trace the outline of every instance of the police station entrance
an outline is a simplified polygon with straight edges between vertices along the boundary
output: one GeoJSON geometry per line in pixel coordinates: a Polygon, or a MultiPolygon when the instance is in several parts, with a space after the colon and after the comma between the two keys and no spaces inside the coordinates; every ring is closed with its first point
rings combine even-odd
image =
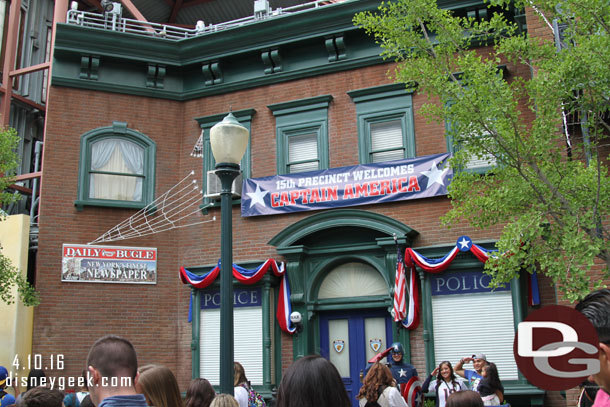
{"type": "Polygon", "coordinates": [[[368,360],[380,351],[382,351],[388,347],[392,339],[392,324],[386,309],[371,310],[343,311],[332,311],[320,313],[320,351],[322,356],[330,360],[338,370],[341,375],[353,407],[358,407],[358,400],[355,399],[361,386],[361,378],[368,360]]]}
{"type": "Polygon", "coordinates": [[[388,310],[383,301],[368,302],[376,297],[389,298],[389,289],[388,284],[379,271],[367,262],[351,260],[330,268],[323,278],[318,290],[317,302],[321,305],[325,304],[327,308],[336,308],[319,312],[319,347],[321,355],[330,360],[340,373],[353,406],[357,407],[359,402],[355,399],[361,386],[361,376],[364,372],[368,360],[378,353],[386,349],[392,342],[392,324],[388,310]],[[363,303],[355,310],[352,304],[363,303]],[[340,307],[345,309],[335,309],[340,307]]]}
{"type": "Polygon", "coordinates": [[[302,315],[302,333],[293,336],[293,358],[297,359],[309,354],[319,353],[330,360],[337,368],[342,377],[353,406],[357,407],[358,403],[355,398],[361,386],[360,373],[367,367],[367,361],[376,354],[386,349],[395,341],[400,341],[409,353],[408,334],[401,329],[397,334],[390,316],[393,300],[391,294],[394,285],[398,243],[401,247],[410,246],[418,233],[409,227],[386,216],[372,212],[352,209],[337,209],[312,215],[286,228],[269,241],[286,260],[286,269],[290,282],[292,309],[302,315]]]}

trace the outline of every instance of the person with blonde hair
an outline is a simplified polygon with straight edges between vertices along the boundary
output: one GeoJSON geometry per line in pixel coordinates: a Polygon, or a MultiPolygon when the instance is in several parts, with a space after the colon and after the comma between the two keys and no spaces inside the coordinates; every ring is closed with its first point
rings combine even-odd
{"type": "Polygon", "coordinates": [[[407,404],[396,387],[396,383],[389,368],[385,365],[379,362],[375,362],[370,368],[364,379],[363,384],[356,398],[359,399],[359,403],[360,407],[376,406],[387,407],[407,407],[407,404]]]}
{"type": "Polygon", "coordinates": [[[239,407],[239,404],[236,399],[232,396],[228,394],[221,393],[221,394],[216,395],[216,397],[215,397],[210,405],[210,407],[239,407]]]}
{"type": "Polygon", "coordinates": [[[136,381],[135,387],[137,392],[144,395],[149,406],[160,407],[183,407],[179,386],[176,379],[172,371],[167,367],[159,365],[146,365],[139,369],[139,375],[136,381]]]}

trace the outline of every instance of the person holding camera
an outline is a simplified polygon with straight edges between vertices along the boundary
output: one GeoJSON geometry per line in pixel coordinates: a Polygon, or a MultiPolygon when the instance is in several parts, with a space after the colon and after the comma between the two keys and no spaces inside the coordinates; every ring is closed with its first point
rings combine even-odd
{"type": "Polygon", "coordinates": [[[478,391],[478,386],[481,379],[483,378],[482,373],[483,368],[488,364],[485,354],[480,353],[478,354],[474,354],[470,357],[466,357],[461,359],[455,366],[455,373],[467,379],[468,380],[470,389],[474,391],[478,391]],[[474,363],[473,364],[474,370],[464,369],[463,365],[470,362],[474,363]]]}

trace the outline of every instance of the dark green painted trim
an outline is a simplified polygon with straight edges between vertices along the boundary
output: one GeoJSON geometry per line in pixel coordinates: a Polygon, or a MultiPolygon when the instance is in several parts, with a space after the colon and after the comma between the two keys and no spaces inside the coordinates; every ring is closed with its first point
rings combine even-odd
{"type": "Polygon", "coordinates": [[[270,332],[271,328],[270,299],[270,292],[271,284],[269,280],[263,281],[262,294],[262,311],[263,315],[267,315],[268,317],[263,317],[262,325],[263,335],[263,385],[266,389],[271,387],[271,348],[272,344],[270,332]]]}
{"type": "Polygon", "coordinates": [[[398,96],[410,95],[414,92],[407,91],[406,85],[402,83],[392,83],[394,84],[383,85],[374,87],[355,90],[347,92],[347,93],[352,99],[354,103],[358,103],[381,99],[398,96]]]}
{"type": "Polygon", "coordinates": [[[400,237],[404,236],[408,238],[409,243],[420,233],[400,222],[386,216],[372,212],[354,209],[337,209],[335,210],[322,212],[308,217],[287,227],[271,239],[267,244],[277,247],[278,251],[288,247],[298,240],[308,235],[325,229],[343,226],[363,227],[383,232],[391,236],[395,234],[400,237]]]}
{"type": "MultiPolygon", "coordinates": [[[[274,346],[272,347],[274,356],[274,368],[273,383],[276,388],[278,387],[282,377],[282,332],[278,324],[273,324],[274,328],[274,346]]],[[[274,304],[278,304],[279,298],[279,289],[274,289],[274,304]]],[[[274,307],[275,311],[277,311],[277,307],[274,307]]]]}
{"type": "MultiPolygon", "coordinates": [[[[200,374],[200,312],[192,312],[192,340],[191,344],[192,366],[192,378],[198,378],[200,374]]],[[[191,294],[193,301],[192,307],[196,310],[201,310],[201,291],[191,286],[191,294]]]]}
{"type": "MultiPolygon", "coordinates": [[[[193,119],[198,122],[198,123],[201,128],[210,128],[217,123],[221,122],[224,118],[228,115],[229,111],[224,112],[212,115],[197,117],[193,119]]],[[[248,109],[243,109],[236,111],[230,111],[240,123],[243,121],[251,121],[253,117],[256,113],[256,110],[252,108],[248,109]]]]}
{"type": "Polygon", "coordinates": [[[419,273],[422,297],[422,305],[423,313],[422,317],[424,325],[423,330],[423,336],[426,365],[426,373],[432,372],[436,366],[435,367],[434,354],[433,331],[433,323],[431,305],[431,290],[430,279],[424,277],[425,272],[421,271],[419,273]]]}
{"type": "Polygon", "coordinates": [[[57,27],[52,85],[67,86],[177,100],[186,100],[296,79],[351,69],[384,62],[380,56],[381,49],[372,39],[352,23],[353,15],[359,11],[375,9],[378,2],[371,0],[356,2],[346,2],[300,13],[287,15],[240,27],[179,41],[169,41],[150,37],[62,24],[57,27]],[[91,77],[80,78],[81,57],[90,58],[94,55],[100,61],[98,79],[94,82],[91,77]],[[162,89],[146,87],[150,65],[165,67],[162,89]],[[272,52],[276,63],[281,60],[281,70],[274,69],[272,73],[265,73],[265,64],[260,55],[265,50],[272,52]],[[328,36],[338,40],[337,59],[330,62],[326,43],[328,36]]]}
{"type": "Polygon", "coordinates": [[[379,48],[376,55],[374,52],[364,57],[340,61],[327,65],[315,66],[276,73],[271,76],[258,76],[251,79],[246,79],[237,81],[230,83],[224,83],[216,87],[202,88],[191,90],[185,90],[182,94],[181,100],[189,100],[207,96],[220,94],[264,86],[295,80],[318,76],[376,65],[389,63],[377,54],[382,51],[379,48]]]}
{"type": "Polygon", "coordinates": [[[156,143],[151,139],[142,133],[127,127],[127,123],[114,121],[112,125],[98,128],[89,131],[80,136],[80,150],[78,179],[77,198],[74,203],[79,211],[85,206],[120,207],[125,208],[140,209],[153,202],[155,194],[156,143]],[[142,183],[142,200],[137,202],[102,199],[94,199],[89,197],[89,170],[91,166],[92,143],[106,138],[118,138],[127,140],[136,144],[143,148],[144,161],[143,165],[144,169],[144,180],[142,183]]]}
{"type": "MultiPolygon", "coordinates": [[[[380,56],[382,50],[372,37],[353,24],[353,17],[357,12],[377,10],[379,0],[349,1],[265,20],[192,38],[174,41],[140,35],[77,26],[69,24],[58,24],[51,82],[53,86],[62,86],[182,101],[342,71],[388,62],[380,56]],[[270,72],[263,56],[274,64],[270,72]],[[151,66],[156,70],[155,77],[151,79],[151,66]]],[[[455,9],[484,5],[478,1],[465,3],[457,1],[443,1],[444,7],[455,9]]]]}
{"type": "MultiPolygon", "coordinates": [[[[186,89],[182,91],[171,91],[167,89],[153,89],[135,86],[132,82],[120,84],[86,81],[73,78],[61,77],[54,75],[52,79],[52,85],[107,92],[181,101],[197,99],[202,97],[228,93],[236,91],[270,85],[278,83],[350,70],[375,65],[387,63],[378,53],[382,51],[377,49],[376,54],[357,59],[340,61],[327,66],[319,66],[278,73],[271,76],[263,76],[223,83],[208,87],[199,87],[195,89],[186,89]]],[[[201,82],[205,81],[202,76],[201,82]]]]}
{"type": "Polygon", "coordinates": [[[332,95],[324,95],[320,96],[272,104],[267,106],[272,112],[274,116],[286,115],[320,109],[327,109],[333,98],[332,95]]]}

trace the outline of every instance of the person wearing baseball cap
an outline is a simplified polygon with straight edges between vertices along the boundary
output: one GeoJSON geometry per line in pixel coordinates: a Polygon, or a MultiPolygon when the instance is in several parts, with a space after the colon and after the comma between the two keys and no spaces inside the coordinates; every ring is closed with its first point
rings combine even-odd
{"type": "Polygon", "coordinates": [[[10,394],[5,391],[7,385],[8,371],[4,366],[0,366],[0,407],[11,406],[15,404],[15,398],[10,394]]]}
{"type": "Polygon", "coordinates": [[[478,385],[480,381],[483,377],[482,374],[482,370],[488,363],[487,359],[485,354],[479,353],[478,354],[474,354],[470,357],[465,357],[460,360],[455,366],[455,373],[467,379],[470,387],[473,391],[477,391],[478,385]],[[474,362],[473,363],[474,370],[464,369],[463,367],[464,363],[474,362]]]}

